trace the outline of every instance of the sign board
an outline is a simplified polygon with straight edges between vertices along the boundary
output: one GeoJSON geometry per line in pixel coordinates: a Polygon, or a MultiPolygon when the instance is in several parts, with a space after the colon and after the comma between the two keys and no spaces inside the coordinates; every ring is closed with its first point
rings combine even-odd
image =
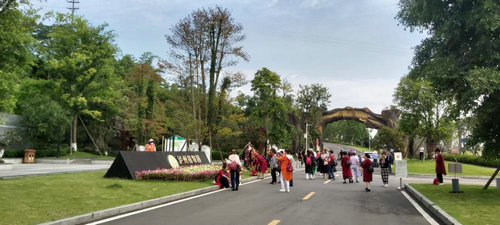
{"type": "Polygon", "coordinates": [[[394,157],[396,161],[398,160],[402,160],[402,153],[400,152],[394,152],[394,157]]]}
{"type": "Polygon", "coordinates": [[[210,163],[205,153],[201,151],[191,152],[163,152],[159,151],[153,152],[123,151],[121,151],[117,156],[108,170],[104,177],[108,178],[115,177],[133,179],[135,179],[135,172],[143,170],[168,169],[183,166],[197,165],[210,163]]]}
{"type": "Polygon", "coordinates": [[[456,163],[449,163],[448,166],[449,166],[448,171],[451,173],[462,173],[462,164],[456,163]]]}
{"type": "Polygon", "coordinates": [[[396,177],[403,178],[407,178],[408,175],[407,170],[407,161],[405,160],[397,160],[395,161],[396,169],[396,177]]]}

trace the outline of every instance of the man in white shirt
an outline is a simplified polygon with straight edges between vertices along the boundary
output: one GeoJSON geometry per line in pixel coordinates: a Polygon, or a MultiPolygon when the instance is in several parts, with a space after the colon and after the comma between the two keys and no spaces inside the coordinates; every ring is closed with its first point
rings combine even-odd
{"type": "Polygon", "coordinates": [[[360,162],[359,164],[359,159],[357,155],[353,152],[351,152],[350,161],[350,165],[353,178],[355,177],[356,184],[357,183],[359,183],[359,173],[358,173],[360,162]]]}

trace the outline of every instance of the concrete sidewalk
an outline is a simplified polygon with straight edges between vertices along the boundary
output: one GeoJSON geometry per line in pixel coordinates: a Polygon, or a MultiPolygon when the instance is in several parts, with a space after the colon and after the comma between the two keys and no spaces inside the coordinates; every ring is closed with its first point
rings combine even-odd
{"type": "Polygon", "coordinates": [[[67,164],[43,164],[37,163],[35,164],[12,164],[13,168],[12,170],[4,171],[0,171],[0,179],[5,179],[21,177],[26,176],[32,176],[52,174],[56,174],[72,172],[97,171],[95,170],[107,170],[111,165],[89,165],[67,164]]]}

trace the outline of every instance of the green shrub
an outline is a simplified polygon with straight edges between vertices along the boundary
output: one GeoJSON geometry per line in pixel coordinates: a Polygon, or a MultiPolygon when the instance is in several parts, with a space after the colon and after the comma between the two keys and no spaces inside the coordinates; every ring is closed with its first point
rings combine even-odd
{"type": "Polygon", "coordinates": [[[4,155],[3,157],[8,158],[20,158],[24,157],[24,150],[5,150],[4,155]]]}
{"type": "MultiPolygon", "coordinates": [[[[37,150],[35,154],[35,157],[56,157],[57,155],[57,149],[40,149],[42,150],[37,150]]],[[[24,157],[24,150],[5,150],[4,157],[7,158],[20,158],[24,157]]],[[[68,154],[69,154],[69,148],[62,148],[61,147],[59,156],[64,156],[68,154]]]]}
{"type": "MultiPolygon", "coordinates": [[[[226,151],[219,152],[219,150],[217,149],[211,149],[211,154],[212,160],[221,160],[224,158],[227,158],[229,157],[230,152],[224,152],[226,151]],[[221,154],[222,152],[222,156],[223,158],[222,157],[221,159],[221,154]]],[[[243,149],[236,149],[236,150],[240,156],[243,151],[243,149]]]]}
{"type": "Polygon", "coordinates": [[[480,156],[466,155],[453,155],[456,157],[454,158],[451,154],[443,154],[445,160],[450,161],[455,161],[455,158],[458,162],[476,165],[490,167],[499,167],[500,165],[500,159],[485,158],[480,156]]]}

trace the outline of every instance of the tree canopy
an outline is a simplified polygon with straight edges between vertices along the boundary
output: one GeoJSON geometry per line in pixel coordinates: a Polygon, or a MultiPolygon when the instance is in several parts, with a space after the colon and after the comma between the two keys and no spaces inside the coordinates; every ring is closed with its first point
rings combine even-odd
{"type": "Polygon", "coordinates": [[[399,4],[400,10],[396,17],[402,25],[414,31],[428,32],[429,37],[423,40],[416,48],[409,77],[430,82],[436,95],[441,96],[449,102],[450,116],[455,119],[472,114],[480,116],[473,130],[473,140],[491,144],[485,145],[486,155],[500,157],[500,149],[498,135],[498,127],[495,127],[497,115],[495,109],[500,107],[500,103],[497,97],[500,90],[500,71],[498,66],[500,62],[500,21],[498,14],[500,7],[500,3],[494,0],[448,1],[418,0],[400,0],[399,4]]]}

